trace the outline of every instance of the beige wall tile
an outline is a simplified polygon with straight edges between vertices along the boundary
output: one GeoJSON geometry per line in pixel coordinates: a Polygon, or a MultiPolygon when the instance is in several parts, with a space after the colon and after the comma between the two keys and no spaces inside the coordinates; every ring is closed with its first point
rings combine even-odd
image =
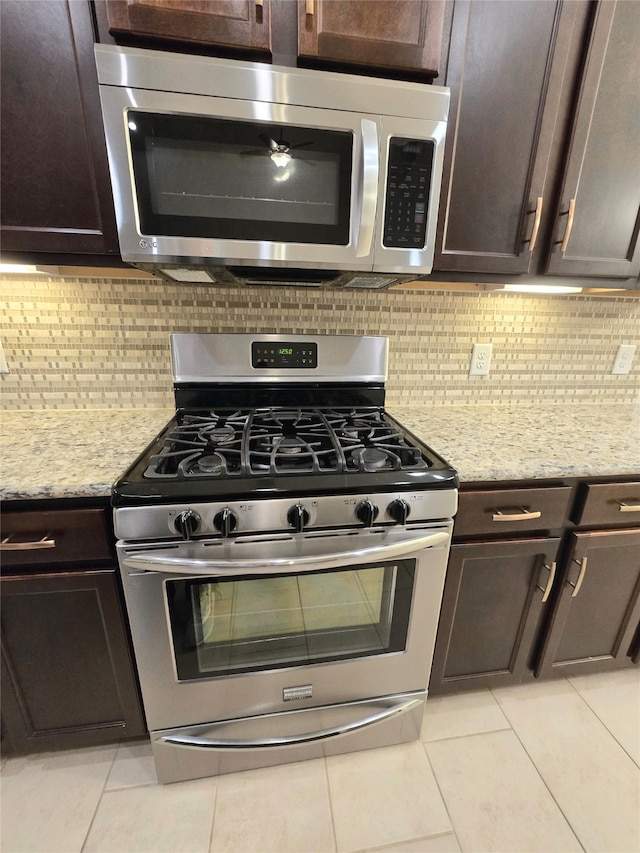
{"type": "Polygon", "coordinates": [[[544,297],[502,292],[388,291],[369,293],[272,288],[216,288],[138,280],[12,276],[0,275],[0,304],[3,314],[2,341],[11,372],[0,377],[3,406],[13,409],[154,407],[172,406],[172,384],[169,350],[169,332],[277,332],[285,334],[382,334],[390,337],[390,372],[386,395],[389,405],[470,404],[489,402],[515,403],[556,400],[632,402],[640,394],[640,354],[627,377],[609,374],[619,343],[640,343],[640,301],[621,297],[560,296],[544,297]],[[468,367],[473,342],[493,342],[492,370],[488,377],[468,377],[468,367]]]}

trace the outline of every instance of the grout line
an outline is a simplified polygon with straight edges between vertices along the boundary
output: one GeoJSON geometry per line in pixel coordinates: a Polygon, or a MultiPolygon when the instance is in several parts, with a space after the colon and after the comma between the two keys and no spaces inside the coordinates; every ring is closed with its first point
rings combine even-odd
{"type": "Polygon", "coordinates": [[[114,766],[122,741],[118,741],[109,769],[105,776],[104,782],[89,824],[84,840],[80,848],[80,853],[85,850],[86,845],[98,811],[100,807],[103,797],[106,791],[106,786],[114,766]]]}
{"type": "Polygon", "coordinates": [[[211,822],[209,836],[209,840],[208,851],[213,851],[213,837],[215,822],[217,811],[217,802],[219,790],[219,782],[217,778],[216,780],[214,792],[213,805],[211,812],[211,822]]]}
{"type": "Polygon", "coordinates": [[[327,757],[323,758],[327,789],[327,793],[329,805],[329,809],[333,838],[334,851],[338,851],[337,836],[333,806],[333,802],[327,757]]]}
{"type": "MultiPolygon", "coordinates": [[[[511,729],[542,783],[565,820],[568,826],[580,847],[586,852],[586,849],[573,826],[568,817],[555,796],[549,787],[544,777],[540,771],[533,758],[522,741],[516,729],[510,721],[511,729]]],[[[509,719],[505,709],[500,704],[494,694],[492,688],[489,688],[495,701],[500,707],[503,713],[509,719]]],[[[514,685],[514,687],[526,687],[527,685],[514,685]]]]}
{"type": "MultiPolygon", "coordinates": [[[[640,768],[640,766],[636,760],[628,751],[613,732],[609,728],[604,720],[600,717],[598,713],[590,704],[582,694],[570,681],[570,677],[565,677],[569,685],[575,692],[593,715],[631,760],[636,767],[640,768]]],[[[610,670],[613,671],[621,671],[619,670],[610,670]]]]}
{"type": "Polygon", "coordinates": [[[453,834],[456,842],[460,850],[462,850],[462,846],[459,839],[456,831],[454,822],[451,815],[445,798],[442,791],[437,775],[429,757],[426,742],[421,741],[422,747],[430,769],[436,783],[437,788],[451,826],[451,832],[445,835],[453,834]]]}

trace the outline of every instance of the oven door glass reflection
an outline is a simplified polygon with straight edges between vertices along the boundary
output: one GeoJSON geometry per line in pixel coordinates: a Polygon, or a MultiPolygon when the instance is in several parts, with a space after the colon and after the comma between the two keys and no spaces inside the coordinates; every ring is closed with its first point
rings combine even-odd
{"type": "Polygon", "coordinates": [[[366,565],[346,569],[264,576],[171,580],[165,583],[177,673],[179,681],[323,662],[402,651],[406,648],[416,560],[402,560],[397,562],[366,565]]]}

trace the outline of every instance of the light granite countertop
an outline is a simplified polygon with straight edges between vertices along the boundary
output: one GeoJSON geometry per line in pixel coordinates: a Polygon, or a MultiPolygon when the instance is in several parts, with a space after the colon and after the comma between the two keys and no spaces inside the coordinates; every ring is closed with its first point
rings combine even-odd
{"type": "MultiPolygon", "coordinates": [[[[614,476],[640,473],[640,404],[585,404],[565,403],[532,406],[500,405],[416,407],[389,407],[387,411],[458,470],[462,482],[614,476]]],[[[165,408],[140,410],[62,410],[3,412],[0,418],[1,500],[49,498],[109,496],[111,485],[167,423],[174,411],[165,408]]]]}

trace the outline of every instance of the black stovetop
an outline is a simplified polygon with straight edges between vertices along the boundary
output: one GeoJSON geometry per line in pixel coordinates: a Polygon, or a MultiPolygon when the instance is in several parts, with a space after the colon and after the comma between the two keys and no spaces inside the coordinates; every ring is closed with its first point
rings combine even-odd
{"type": "Polygon", "coordinates": [[[117,506],[202,499],[221,500],[246,496],[252,498],[349,492],[373,492],[390,489],[457,488],[457,475],[450,466],[388,415],[381,406],[326,408],[279,406],[260,408],[216,408],[179,410],[163,431],[116,483],[113,490],[113,504],[117,506]]]}

